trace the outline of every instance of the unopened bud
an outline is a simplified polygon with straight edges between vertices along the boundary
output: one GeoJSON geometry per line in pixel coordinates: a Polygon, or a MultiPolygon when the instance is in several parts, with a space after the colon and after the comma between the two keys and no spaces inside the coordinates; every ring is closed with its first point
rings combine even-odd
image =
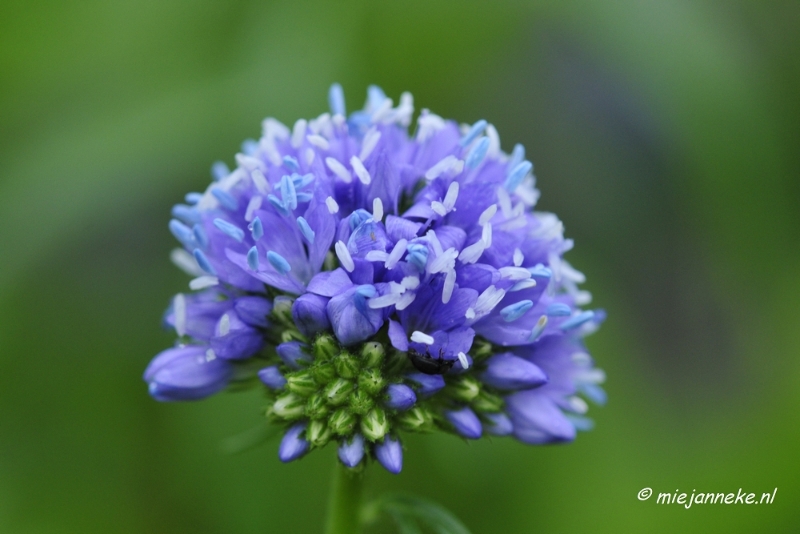
{"type": "Polygon", "coordinates": [[[359,362],[356,357],[346,351],[342,351],[339,355],[334,358],[334,366],[338,375],[343,378],[352,378],[358,375],[359,369],[359,362]]]}
{"type": "Polygon", "coordinates": [[[384,361],[385,351],[382,344],[378,342],[368,342],[364,344],[361,352],[362,360],[365,367],[372,368],[379,368],[384,361]]]}
{"type": "Polygon", "coordinates": [[[375,407],[365,416],[361,420],[361,432],[369,441],[376,441],[381,439],[386,435],[389,430],[389,424],[384,410],[378,407],[375,407]]]}
{"type": "Polygon", "coordinates": [[[415,406],[403,413],[398,417],[398,421],[403,428],[410,431],[421,432],[431,432],[434,428],[433,414],[427,409],[420,406],[415,406]]]}
{"type": "Polygon", "coordinates": [[[277,321],[289,324],[293,324],[291,313],[293,299],[285,296],[279,296],[274,298],[273,305],[272,314],[277,321]]]}
{"type": "Polygon", "coordinates": [[[336,372],[332,363],[321,363],[313,366],[310,371],[315,381],[320,385],[325,385],[331,382],[336,376],[336,372]]]}
{"type": "Polygon", "coordinates": [[[311,372],[304,370],[288,374],[286,378],[287,383],[286,388],[298,395],[305,397],[316,391],[318,387],[311,372]]]}
{"type": "Polygon", "coordinates": [[[374,405],[374,399],[364,391],[359,390],[356,391],[350,396],[349,403],[350,408],[353,413],[359,415],[364,415],[371,410],[374,405]]]}
{"type": "Polygon", "coordinates": [[[384,389],[386,383],[380,372],[376,369],[370,369],[362,372],[358,379],[359,390],[363,390],[370,395],[376,395],[384,389]]]}
{"type": "Polygon", "coordinates": [[[316,339],[313,345],[313,353],[316,359],[321,360],[327,360],[332,358],[339,353],[339,346],[334,337],[328,334],[323,334],[316,339]]]}
{"type": "Polygon", "coordinates": [[[325,396],[321,393],[314,393],[309,397],[305,407],[305,412],[306,416],[312,419],[321,419],[327,417],[329,410],[325,396]]]}
{"type": "Polygon", "coordinates": [[[305,400],[301,397],[292,392],[279,396],[273,405],[273,413],[284,419],[290,420],[295,419],[303,415],[305,404],[305,400]]]}
{"type": "Polygon", "coordinates": [[[470,354],[476,362],[484,359],[491,355],[493,351],[492,344],[485,340],[480,339],[476,339],[473,344],[470,350],[470,354]]]}
{"type": "Polygon", "coordinates": [[[356,424],[356,418],[350,411],[343,409],[339,409],[332,414],[329,421],[329,429],[335,434],[339,436],[347,436],[351,434],[356,424]]]}
{"type": "Polygon", "coordinates": [[[325,394],[328,404],[337,406],[345,403],[353,390],[354,388],[353,382],[340,378],[329,384],[325,390],[325,394]]]}
{"type": "Polygon", "coordinates": [[[323,447],[330,440],[331,432],[327,424],[324,420],[313,420],[308,425],[306,432],[306,438],[314,448],[323,447]]]}
{"type": "Polygon", "coordinates": [[[469,376],[460,376],[445,388],[445,390],[448,395],[458,400],[466,402],[470,402],[478,396],[481,390],[480,382],[474,378],[469,376]]]}
{"type": "Polygon", "coordinates": [[[477,411],[482,412],[495,413],[501,411],[504,405],[503,399],[497,395],[490,393],[483,389],[476,398],[471,403],[472,407],[477,411]]]}

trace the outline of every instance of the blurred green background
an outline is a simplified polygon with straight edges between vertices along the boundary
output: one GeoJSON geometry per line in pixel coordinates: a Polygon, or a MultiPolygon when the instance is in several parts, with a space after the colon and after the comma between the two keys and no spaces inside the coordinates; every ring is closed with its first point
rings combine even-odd
{"type": "Polygon", "coordinates": [[[591,412],[598,426],[571,445],[533,448],[503,439],[467,444],[446,435],[408,438],[405,471],[395,477],[371,468],[368,491],[407,490],[435,499],[454,511],[475,533],[692,532],[798,532],[800,490],[800,310],[800,3],[784,2],[544,2],[259,2],[251,1],[5,2],[0,12],[0,533],[272,533],[321,531],[334,449],[286,466],[277,462],[277,442],[234,456],[221,454],[220,441],[255,425],[261,401],[257,393],[223,394],[201,403],[159,404],[149,398],[140,375],[150,358],[173,340],[158,324],[171,295],[186,288],[187,279],[166,259],[174,241],[166,228],[171,204],[207,183],[213,160],[232,162],[241,140],[260,135],[260,120],[270,114],[288,123],[324,112],[329,83],[342,82],[350,109],[362,104],[368,83],[379,83],[395,100],[404,89],[413,92],[416,106],[467,123],[484,117],[496,125],[506,149],[522,141],[535,165],[542,197],[538,208],[558,213],[577,246],[567,259],[587,274],[595,305],[609,310],[609,320],[588,345],[608,376],[609,404],[591,412]],[[698,505],[688,509],[636,500],[644,486],[660,491],[779,491],[771,505],[698,505]]]}

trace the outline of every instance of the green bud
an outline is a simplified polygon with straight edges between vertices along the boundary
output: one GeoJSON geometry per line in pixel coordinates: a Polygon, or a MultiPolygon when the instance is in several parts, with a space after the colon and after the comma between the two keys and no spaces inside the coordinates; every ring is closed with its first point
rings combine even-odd
{"type": "Polygon", "coordinates": [[[341,436],[346,436],[351,434],[357,421],[356,417],[350,412],[344,409],[337,409],[331,416],[329,422],[329,427],[334,434],[341,436]]]}
{"type": "Polygon", "coordinates": [[[309,423],[306,432],[306,438],[310,443],[312,447],[317,448],[322,447],[327,444],[331,436],[331,432],[327,424],[324,420],[314,420],[309,423]]]}
{"type": "Polygon", "coordinates": [[[367,342],[362,346],[361,356],[365,367],[372,368],[377,368],[381,366],[384,360],[385,352],[383,345],[378,342],[367,342]]]}
{"type": "Polygon", "coordinates": [[[312,351],[316,359],[321,360],[327,360],[332,358],[339,353],[339,345],[333,336],[326,334],[318,336],[314,343],[312,351]]]}
{"type": "Polygon", "coordinates": [[[364,391],[358,390],[351,395],[349,401],[349,405],[352,412],[358,415],[364,415],[371,410],[374,405],[374,399],[364,391]]]}
{"type": "Polygon", "coordinates": [[[285,343],[285,342],[296,341],[306,342],[307,341],[306,337],[297,330],[293,329],[286,329],[281,332],[281,341],[285,343]]]}
{"type": "Polygon", "coordinates": [[[336,372],[332,363],[319,363],[311,367],[310,371],[315,381],[320,385],[325,385],[331,382],[336,376],[336,372]]]}
{"type": "Polygon", "coordinates": [[[472,406],[476,411],[483,412],[490,412],[492,413],[501,411],[504,405],[503,399],[499,396],[491,393],[483,389],[476,398],[471,402],[472,406]]]}
{"type": "Polygon", "coordinates": [[[431,432],[434,428],[434,421],[432,412],[428,409],[421,406],[415,406],[410,409],[401,413],[398,419],[399,424],[406,430],[418,432],[431,432]]]}
{"type": "Polygon", "coordinates": [[[334,358],[334,366],[338,375],[344,378],[352,378],[358,375],[359,369],[359,360],[347,351],[342,351],[339,355],[334,358]]]}
{"type": "Polygon", "coordinates": [[[460,376],[455,381],[448,385],[445,391],[448,395],[458,400],[466,402],[470,402],[478,396],[481,390],[480,382],[474,378],[469,376],[460,376]]]}
{"type": "Polygon", "coordinates": [[[474,362],[480,361],[486,358],[492,354],[493,350],[491,343],[483,339],[475,339],[470,351],[470,355],[472,356],[474,362]]]}
{"type": "Polygon", "coordinates": [[[361,423],[360,425],[361,431],[366,438],[371,441],[377,441],[383,438],[389,431],[389,424],[384,410],[378,407],[375,407],[365,416],[361,418],[361,423]]]}
{"type": "Polygon", "coordinates": [[[301,396],[306,397],[317,390],[318,386],[311,372],[307,370],[303,370],[288,374],[286,378],[287,382],[286,387],[288,390],[301,396]]]}
{"type": "Polygon", "coordinates": [[[376,369],[370,369],[362,372],[358,379],[359,390],[365,392],[370,395],[376,395],[382,391],[386,384],[386,383],[380,372],[376,369]]]}
{"type": "Polygon", "coordinates": [[[354,384],[350,381],[340,378],[339,378],[329,384],[325,389],[325,396],[328,404],[336,406],[343,404],[347,401],[354,388],[354,384]]]}
{"type": "Polygon", "coordinates": [[[294,300],[292,298],[285,296],[276,296],[273,302],[272,316],[281,323],[293,324],[291,311],[294,300]]]}
{"type": "Polygon", "coordinates": [[[329,410],[325,396],[321,393],[318,392],[313,394],[309,397],[305,407],[305,415],[312,419],[322,419],[328,416],[329,410]]]}
{"type": "Polygon", "coordinates": [[[279,396],[274,404],[272,409],[275,414],[283,419],[292,420],[298,418],[304,414],[305,400],[301,397],[292,392],[279,396]]]}

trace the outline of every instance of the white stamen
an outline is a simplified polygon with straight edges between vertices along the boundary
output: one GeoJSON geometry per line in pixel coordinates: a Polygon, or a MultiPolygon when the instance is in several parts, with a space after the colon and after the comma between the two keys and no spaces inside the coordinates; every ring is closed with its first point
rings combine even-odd
{"type": "Polygon", "coordinates": [[[353,156],[350,161],[354,171],[359,180],[365,185],[369,185],[371,181],[371,178],[367,170],[364,166],[362,162],[357,156],[353,156]]]}
{"type": "Polygon", "coordinates": [[[296,149],[300,147],[303,141],[306,131],[307,125],[307,121],[304,119],[299,119],[294,125],[291,138],[291,143],[292,147],[296,149]]]}
{"type": "Polygon", "coordinates": [[[588,406],[586,402],[581,398],[576,396],[566,398],[569,408],[574,412],[580,414],[585,414],[588,410],[588,406]]]}
{"type": "Polygon", "coordinates": [[[458,256],[458,251],[452,247],[445,251],[428,263],[427,268],[427,272],[433,274],[453,269],[455,265],[455,261],[458,256]]]}
{"type": "Polygon", "coordinates": [[[433,247],[434,252],[437,256],[442,254],[444,252],[440,242],[434,230],[430,230],[426,233],[426,237],[433,247]]]}
{"type": "Polygon", "coordinates": [[[183,336],[186,332],[186,300],[184,294],[177,294],[173,300],[174,324],[178,336],[183,336]]]}
{"type": "Polygon", "coordinates": [[[469,320],[471,320],[475,318],[476,314],[474,309],[470,307],[466,310],[465,317],[469,320]]]}
{"type": "Polygon", "coordinates": [[[445,208],[448,212],[453,210],[458,196],[459,190],[459,183],[454,181],[449,186],[443,203],[445,208]]]}
{"type": "Polygon", "coordinates": [[[407,289],[411,290],[415,289],[419,286],[420,282],[419,278],[415,276],[406,276],[401,280],[400,284],[407,289]]]}
{"type": "Polygon", "coordinates": [[[327,157],[325,160],[326,166],[337,176],[347,183],[352,183],[352,176],[348,170],[337,160],[331,157],[327,157]]]}
{"type": "Polygon", "coordinates": [[[253,196],[250,200],[246,209],[245,218],[246,222],[251,222],[254,218],[255,212],[261,208],[263,200],[263,197],[259,196],[253,196]]]}
{"type": "Polygon", "coordinates": [[[406,287],[399,283],[393,281],[389,283],[390,291],[391,293],[400,295],[406,292],[406,287]]]}
{"type": "Polygon", "coordinates": [[[443,288],[442,301],[445,305],[449,302],[452,296],[455,286],[456,277],[456,273],[455,269],[451,268],[446,274],[443,288]]]}
{"type": "Polygon", "coordinates": [[[196,277],[202,276],[206,274],[198,265],[193,255],[181,248],[176,248],[171,251],[170,256],[170,260],[180,269],[191,276],[196,277]]]}
{"type": "Polygon", "coordinates": [[[376,222],[380,222],[382,219],[384,214],[383,209],[383,204],[381,198],[377,197],[373,201],[373,220],[376,222]]]}
{"type": "Polygon", "coordinates": [[[513,267],[508,266],[499,268],[499,272],[503,278],[513,281],[518,281],[527,279],[531,277],[531,272],[527,269],[520,267],[513,267]]]}
{"type": "Polygon", "coordinates": [[[226,313],[220,318],[219,325],[219,336],[226,336],[230,331],[230,316],[226,313]]]}
{"type": "Polygon", "coordinates": [[[407,92],[403,92],[401,95],[399,104],[394,113],[394,120],[402,126],[406,127],[410,124],[414,109],[413,104],[413,97],[411,93],[407,92]]]}
{"type": "Polygon", "coordinates": [[[215,360],[217,356],[216,355],[213,349],[209,348],[206,352],[205,354],[205,358],[207,362],[209,362],[215,360]]]}
{"type": "Polygon", "coordinates": [[[447,213],[447,211],[445,207],[441,202],[437,201],[433,201],[432,203],[431,201],[431,208],[434,212],[435,213],[441,217],[444,217],[447,213]]]}
{"type": "Polygon", "coordinates": [[[489,140],[489,147],[487,151],[487,159],[495,159],[500,152],[500,141],[498,133],[495,127],[490,123],[486,128],[485,132],[489,140]]]}
{"type": "Polygon", "coordinates": [[[310,147],[306,149],[305,154],[306,158],[306,162],[308,166],[311,166],[315,158],[316,152],[310,147]]]}
{"type": "Polygon", "coordinates": [[[492,223],[488,223],[483,225],[482,232],[482,240],[486,248],[490,247],[492,243],[492,223]]]}
{"type": "Polygon", "coordinates": [[[372,152],[377,144],[381,136],[381,132],[377,130],[373,127],[366,133],[363,139],[361,151],[358,158],[362,161],[366,160],[372,152]]]}
{"type": "Polygon", "coordinates": [[[512,214],[512,205],[510,197],[508,193],[504,187],[500,186],[497,190],[498,203],[503,214],[505,218],[511,218],[512,214]]]}
{"type": "Polygon", "coordinates": [[[385,295],[378,297],[373,298],[368,300],[368,306],[372,309],[378,309],[387,307],[396,304],[400,299],[403,295],[399,294],[390,293],[385,295]]]}
{"type": "Polygon", "coordinates": [[[416,296],[415,292],[408,291],[403,294],[401,298],[398,302],[395,307],[396,310],[401,311],[408,307],[415,300],[416,296]]]}
{"type": "Polygon", "coordinates": [[[193,279],[189,282],[190,289],[195,291],[218,285],[219,281],[217,277],[213,276],[204,275],[193,279]]]}
{"type": "Polygon", "coordinates": [[[334,214],[338,212],[339,211],[339,207],[337,202],[330,196],[329,195],[326,199],[326,205],[328,209],[329,213],[334,214]]]}
{"type": "Polygon", "coordinates": [[[464,248],[459,255],[458,259],[466,264],[471,264],[477,262],[477,261],[483,253],[485,249],[485,244],[482,239],[477,241],[477,242],[464,248]]]}
{"type": "Polygon", "coordinates": [[[329,150],[330,146],[328,140],[323,137],[319,135],[310,135],[306,138],[311,144],[325,151],[329,150]]]}
{"type": "Polygon", "coordinates": [[[459,362],[460,362],[463,369],[465,370],[469,368],[469,362],[464,352],[459,352],[458,355],[459,362]]]}
{"type": "Polygon", "coordinates": [[[410,339],[414,342],[421,343],[429,345],[432,345],[435,341],[433,337],[420,331],[414,331],[411,335],[410,339]]]}
{"type": "Polygon", "coordinates": [[[480,317],[488,313],[498,305],[505,295],[505,291],[501,289],[497,289],[494,285],[491,285],[479,295],[479,296],[474,307],[476,315],[476,317],[480,317]]]}
{"type": "Polygon", "coordinates": [[[372,250],[366,253],[365,258],[368,261],[376,261],[385,262],[389,259],[389,254],[383,251],[377,250],[372,250]]]}
{"type": "Polygon", "coordinates": [[[405,253],[407,245],[407,239],[400,239],[395,245],[385,263],[385,267],[388,269],[393,269],[405,253]]]}
{"type": "Polygon", "coordinates": [[[392,108],[393,104],[393,100],[387,97],[375,111],[372,115],[371,119],[373,123],[377,123],[382,121],[391,115],[392,108]]]}
{"type": "Polygon", "coordinates": [[[524,258],[523,254],[519,248],[514,249],[513,257],[513,261],[514,265],[518,267],[522,265],[524,258]]]}
{"type": "Polygon", "coordinates": [[[271,190],[270,186],[263,173],[257,169],[252,171],[250,175],[253,182],[256,188],[260,194],[265,195],[271,190]]]}
{"type": "Polygon", "coordinates": [[[355,267],[354,262],[344,242],[340,240],[336,243],[335,248],[336,254],[342,266],[349,272],[353,272],[355,267]]]}
{"type": "Polygon", "coordinates": [[[497,204],[492,204],[487,208],[483,211],[478,220],[478,224],[482,226],[489,222],[496,213],[497,211],[497,204]]]}
{"type": "Polygon", "coordinates": [[[455,156],[449,155],[441,160],[429,169],[425,174],[425,178],[429,181],[433,180],[449,170],[451,170],[458,160],[455,156]]]}
{"type": "Polygon", "coordinates": [[[517,282],[507,291],[513,292],[535,287],[537,284],[536,280],[532,278],[527,278],[529,279],[524,279],[517,282]]]}

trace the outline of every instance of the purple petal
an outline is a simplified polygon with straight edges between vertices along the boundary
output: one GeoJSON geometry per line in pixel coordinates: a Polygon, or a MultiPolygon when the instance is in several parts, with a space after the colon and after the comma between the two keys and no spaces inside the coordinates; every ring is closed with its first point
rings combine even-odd
{"type": "Polygon", "coordinates": [[[416,383],[419,387],[418,392],[420,396],[425,397],[431,396],[445,386],[444,378],[440,375],[429,375],[422,373],[411,373],[406,375],[408,379],[416,383]]]}
{"type": "Polygon", "coordinates": [[[327,306],[329,299],[325,297],[311,293],[306,293],[297,298],[292,307],[292,315],[294,323],[303,334],[307,336],[312,336],[322,331],[329,329],[331,325],[327,313],[327,306]]]}
{"type": "Polygon", "coordinates": [[[445,416],[459,434],[464,437],[470,439],[477,439],[481,437],[482,433],[482,426],[476,414],[470,408],[466,407],[456,411],[445,411],[445,416]]]}
{"type": "Polygon", "coordinates": [[[367,339],[376,334],[383,322],[382,310],[374,310],[365,306],[360,310],[356,300],[360,298],[356,294],[357,288],[352,288],[347,291],[334,297],[328,302],[327,311],[333,330],[340,342],[344,345],[351,345],[367,339]]]}
{"type": "Polygon", "coordinates": [[[286,383],[286,380],[276,365],[259,370],[258,375],[259,379],[268,387],[272,389],[280,389],[284,387],[286,383]]]}
{"type": "Polygon", "coordinates": [[[570,441],[574,440],[576,433],[575,428],[551,399],[541,390],[534,389],[514,393],[506,398],[507,409],[514,427],[514,436],[524,443],[536,444],[570,441]]]}
{"type": "Polygon", "coordinates": [[[144,379],[149,385],[150,394],[158,401],[194,400],[206,397],[224,389],[233,373],[233,369],[227,361],[207,355],[208,347],[202,346],[186,346],[166,350],[158,354],[149,365],[144,374],[144,379]]]}
{"type": "Polygon", "coordinates": [[[388,398],[385,403],[385,406],[389,408],[402,411],[410,408],[416,403],[416,396],[413,390],[409,386],[402,384],[392,384],[388,386],[386,391],[388,398]]]}
{"type": "Polygon", "coordinates": [[[503,353],[492,356],[486,363],[487,367],[485,372],[480,376],[483,382],[493,387],[504,390],[530,389],[541,385],[547,382],[547,376],[538,366],[524,359],[509,353],[503,353]]]}
{"type": "Polygon", "coordinates": [[[346,271],[340,267],[332,271],[323,271],[314,276],[308,285],[308,291],[321,296],[332,297],[347,290],[353,285],[346,271]]]}
{"type": "Polygon", "coordinates": [[[491,434],[501,436],[505,436],[511,434],[513,431],[513,425],[509,417],[503,413],[488,413],[484,415],[490,420],[490,423],[485,426],[486,431],[491,434]]]}
{"type": "Polygon", "coordinates": [[[282,440],[279,449],[279,459],[284,463],[292,461],[301,457],[309,450],[309,442],[299,436],[306,430],[306,423],[298,423],[293,426],[287,431],[282,440]]]}
{"type": "Polygon", "coordinates": [[[393,347],[402,352],[406,352],[408,349],[408,338],[404,330],[400,324],[393,320],[389,320],[388,336],[393,347]]]}
{"type": "Polygon", "coordinates": [[[266,327],[269,323],[267,318],[273,308],[271,302],[262,297],[252,296],[239,297],[235,301],[234,308],[238,316],[246,323],[252,326],[266,327]]]}
{"type": "Polygon", "coordinates": [[[308,347],[304,344],[298,341],[290,341],[279,344],[276,348],[276,352],[286,365],[294,369],[298,369],[301,368],[300,362],[307,362],[311,361],[311,358],[305,351],[308,347]]]}

